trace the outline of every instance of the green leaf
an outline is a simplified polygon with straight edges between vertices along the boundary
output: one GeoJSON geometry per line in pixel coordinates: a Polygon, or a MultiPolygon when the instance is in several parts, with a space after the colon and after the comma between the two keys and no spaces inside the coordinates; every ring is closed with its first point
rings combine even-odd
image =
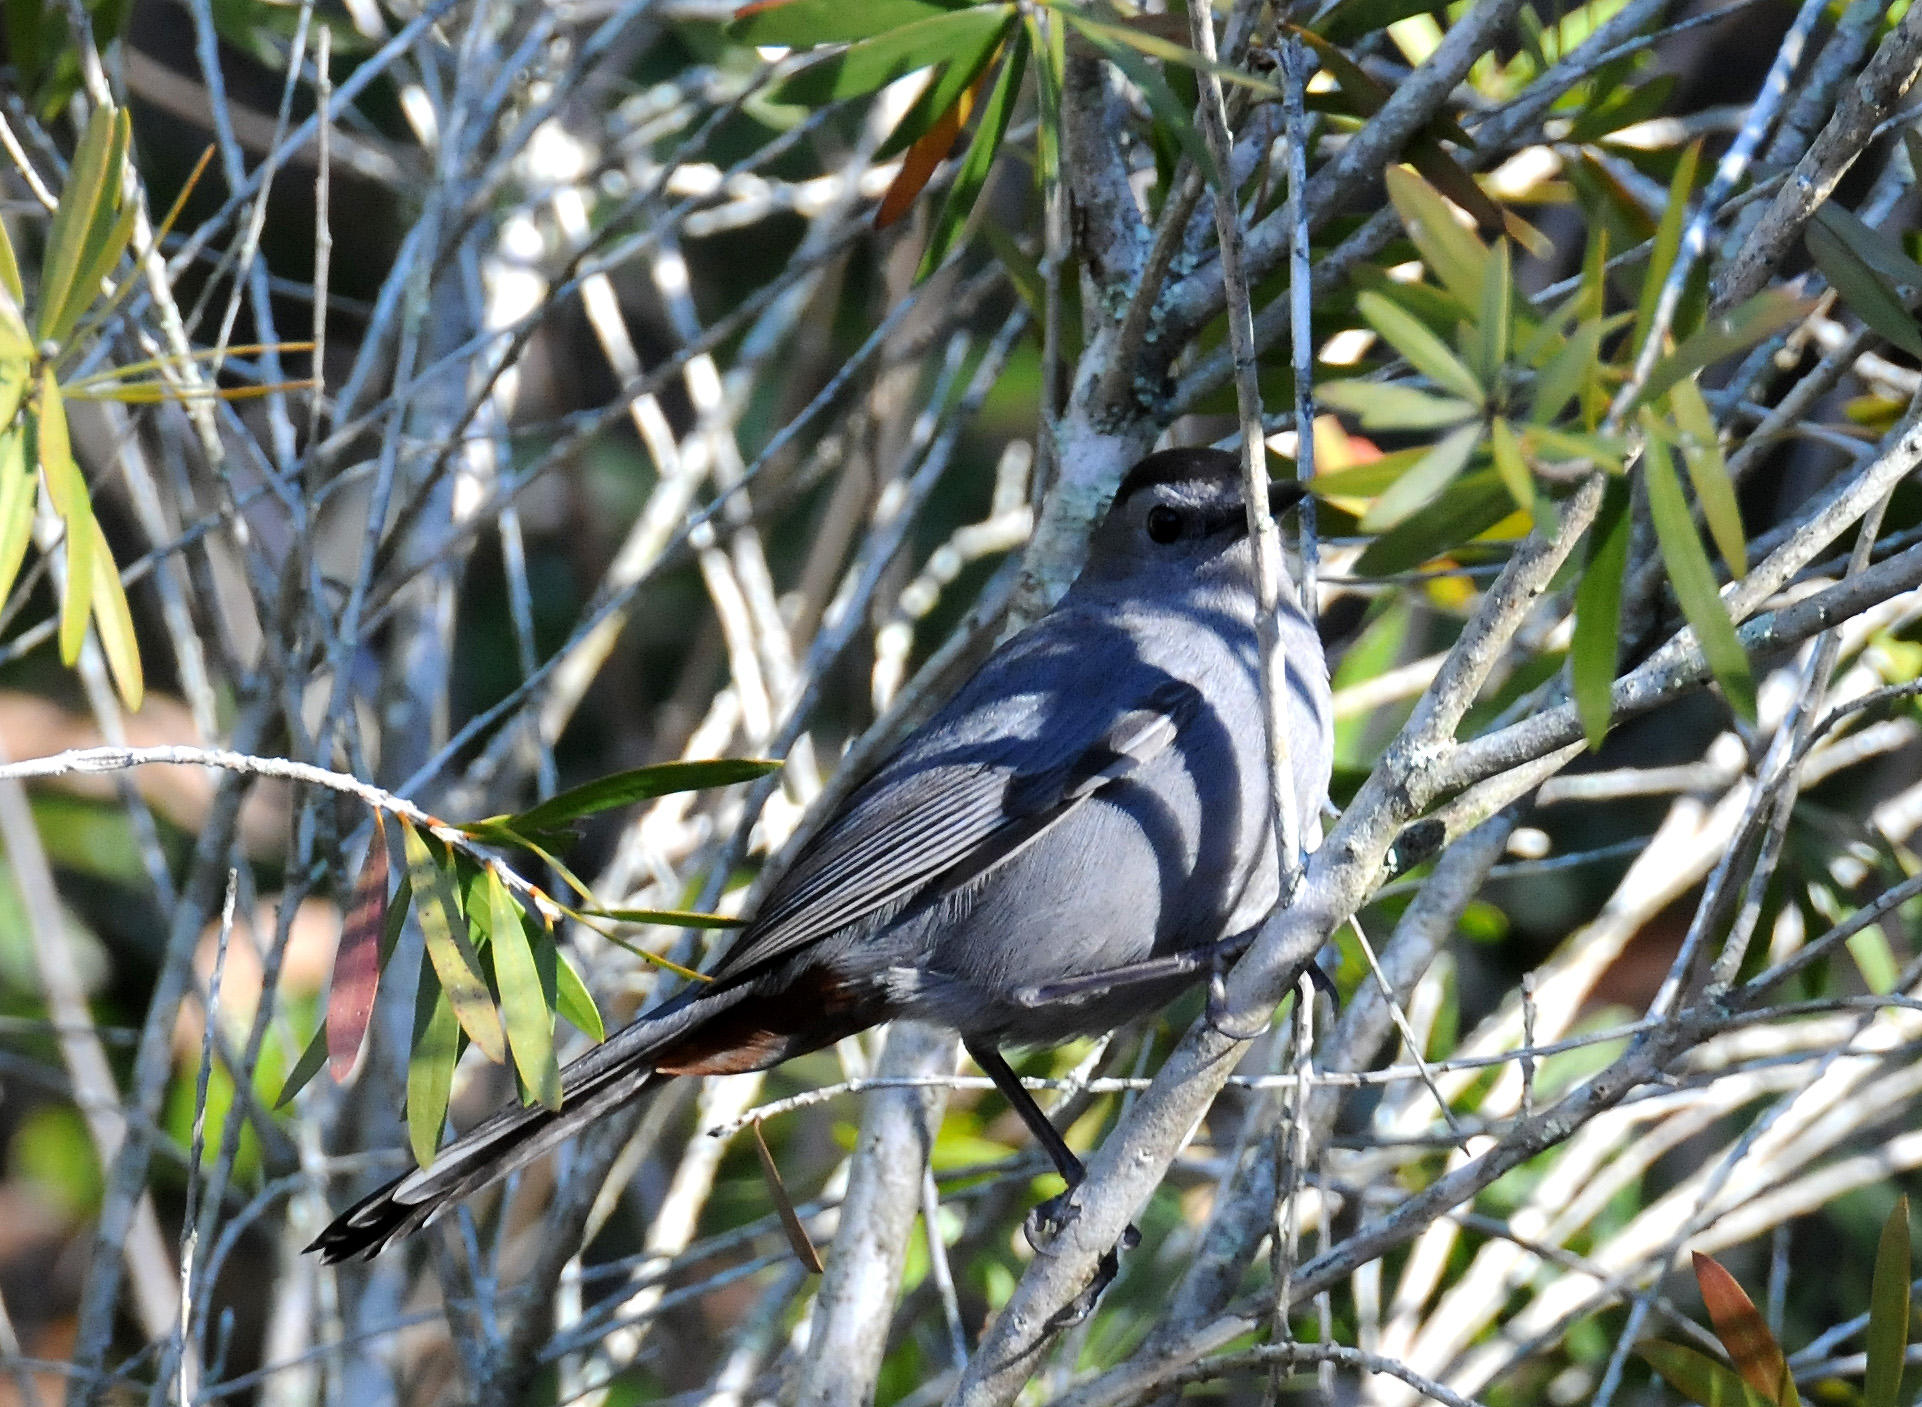
{"type": "Polygon", "coordinates": [[[287,1077],[273,1106],[277,1110],[290,1103],[327,1063],[328,1047],[328,1032],[324,1019],[287,1077]]]}
{"type": "Polygon", "coordinates": [[[1442,7],[1437,0],[1337,0],[1334,4],[1325,7],[1311,22],[1315,32],[1334,44],[1346,44],[1410,16],[1435,12],[1442,7]]]}
{"type": "Polygon", "coordinates": [[[36,342],[56,340],[55,329],[76,285],[76,279],[85,257],[97,210],[108,191],[108,163],[116,142],[119,127],[114,109],[104,106],[95,108],[79,144],[48,234],[40,290],[41,300],[35,334],[36,342]]]}
{"type": "Polygon", "coordinates": [[[1489,425],[1491,455],[1495,468],[1518,508],[1533,513],[1535,496],[1533,475],[1523,450],[1512,428],[1504,417],[1495,417],[1489,425]]]}
{"type": "Polygon", "coordinates": [[[775,101],[813,106],[868,94],[905,75],[975,52],[981,44],[999,35],[1012,13],[1012,5],[988,4],[937,13],[861,40],[843,51],[788,77],[770,94],[775,101]]]}
{"type": "Polygon", "coordinates": [[[1693,378],[1684,378],[1671,389],[1670,404],[1678,430],[1684,462],[1711,536],[1731,574],[1738,579],[1747,573],[1746,542],[1735,492],[1727,471],[1713,417],[1693,378]]]}
{"type": "MultiPolygon", "coordinates": [[[[1141,36],[1126,28],[1098,23],[1071,9],[1053,7],[1056,14],[1109,60],[1141,92],[1153,116],[1180,145],[1216,192],[1222,189],[1223,177],[1197,126],[1192,110],[1175,95],[1162,74],[1137,51],[1141,36]]],[[[1199,58],[1189,50],[1190,59],[1199,58]]]]}
{"type": "Polygon", "coordinates": [[[1702,1407],[1775,1407],[1746,1384],[1729,1368],[1695,1349],[1659,1341],[1644,1341],[1634,1349],[1675,1391],[1702,1407]]]}
{"type": "Polygon", "coordinates": [[[1096,42],[1096,33],[1118,45],[1138,52],[1147,58],[1156,59],[1199,73],[1210,73],[1223,83],[1247,89],[1265,98],[1278,100],[1283,97],[1282,90],[1273,83],[1244,70],[1216,61],[1209,61],[1186,43],[1172,41],[1143,26],[1110,23],[1094,18],[1075,0],[1039,0],[1042,6],[1066,17],[1091,43],[1096,42]]]}
{"type": "Polygon", "coordinates": [[[1431,184],[1412,172],[1391,164],[1384,173],[1387,191],[1403,224],[1428,267],[1466,309],[1481,307],[1491,253],[1476,234],[1462,225],[1449,204],[1431,184]]]}
{"type": "Polygon", "coordinates": [[[1364,576],[1383,576],[1412,569],[1475,538],[1514,512],[1513,501],[1497,473],[1492,468],[1465,476],[1446,494],[1375,540],[1357,559],[1355,571],[1364,576]]]}
{"type": "Polygon", "coordinates": [[[1531,459],[1546,460],[1562,459],[1582,462],[1616,473],[1622,472],[1627,446],[1622,437],[1576,433],[1545,425],[1527,425],[1522,436],[1525,451],[1531,459]]]}
{"type": "Polygon", "coordinates": [[[1058,177],[1062,116],[1061,95],[1065,69],[1066,25],[1058,23],[1049,24],[1044,31],[1035,13],[1031,11],[1022,16],[1031,51],[1038,56],[1036,68],[1039,119],[1036,142],[1038,175],[1044,189],[1058,177]]]}
{"type": "Polygon", "coordinates": [[[454,1011],[442,989],[431,960],[424,953],[416,998],[414,1041],[408,1067],[406,1105],[410,1146],[420,1167],[431,1167],[446,1118],[459,1046],[460,1027],[454,1011]]]}
{"type": "Polygon", "coordinates": [[[888,160],[906,150],[930,130],[940,118],[955,106],[988,65],[1013,22],[984,36],[977,48],[956,53],[926,87],[875,153],[875,160],[888,160]]]}
{"type": "Polygon", "coordinates": [[[1866,1364],[1863,1392],[1863,1407],[1896,1407],[1900,1403],[1905,1351],[1910,1319],[1910,1248],[1908,1200],[1900,1196],[1882,1228],[1873,1272],[1869,1321],[1865,1340],[1866,1364]]]}
{"type": "Polygon", "coordinates": [[[1009,44],[996,81],[967,152],[949,188],[916,275],[918,281],[932,274],[947,257],[980,193],[1009,124],[1026,65],[1028,47],[1024,34],[1009,44]]]}
{"type": "Polygon", "coordinates": [[[762,759],[718,759],[664,763],[614,774],[562,792],[528,810],[513,816],[489,818],[489,822],[504,824],[517,833],[551,831],[583,817],[636,802],[674,793],[720,787],[753,780],[779,769],[781,762],[762,759]]]}
{"type": "Polygon", "coordinates": [[[1393,527],[1433,500],[1462,473],[1480,442],[1483,432],[1482,423],[1475,421],[1455,429],[1429,449],[1427,453],[1380,496],[1363,516],[1360,525],[1362,531],[1379,533],[1393,527]]]}
{"type": "Polygon", "coordinates": [[[1671,354],[1657,364],[1631,404],[1632,409],[1660,399],[1677,382],[1733,354],[1741,352],[1802,318],[1808,306],[1782,289],[1773,288],[1759,294],[1729,312],[1707,322],[1671,354]]]}
{"type": "Polygon", "coordinates": [[[1565,140],[1578,145],[1598,141],[1637,123],[1662,114],[1676,85],[1675,74],[1661,74],[1598,105],[1591,105],[1575,113],[1565,140]]]}
{"type": "Polygon", "coordinates": [[[1483,384],[1492,388],[1498,385],[1502,367],[1508,359],[1513,311],[1510,252],[1506,238],[1496,242],[1484,274],[1476,347],[1479,359],[1478,371],[1483,384]]]}
{"type": "Polygon", "coordinates": [[[743,6],[723,29],[730,38],[750,45],[807,48],[824,44],[859,41],[914,22],[941,17],[952,12],[954,7],[925,0],[863,0],[856,5],[843,0],[765,0],[761,3],[743,6]]]}
{"type": "Polygon", "coordinates": [[[500,989],[500,1008],[516,1067],[526,1087],[541,1104],[552,1111],[561,1108],[561,1085],[553,1038],[553,1015],[545,999],[540,976],[519,909],[497,872],[490,866],[485,872],[492,944],[493,970],[500,989]]]}
{"type": "Polygon", "coordinates": [[[1748,660],[1718,592],[1714,576],[1683,495],[1666,445],[1653,426],[1654,418],[1645,408],[1642,414],[1645,437],[1643,469],[1650,512],[1670,581],[1685,615],[1701,643],[1708,665],[1738,716],[1751,723],[1755,717],[1755,693],[1748,660]]]}
{"type": "Polygon", "coordinates": [[[1534,379],[1529,419],[1538,424],[1549,424],[1559,418],[1570,401],[1592,384],[1599,364],[1601,341],[1621,322],[1624,315],[1591,319],[1579,324],[1567,341],[1534,379]]]}
{"type": "Polygon", "coordinates": [[[10,360],[0,355],[0,431],[11,426],[32,382],[31,361],[25,356],[10,360]]]}
{"type": "Polygon", "coordinates": [[[1316,398],[1325,406],[1355,414],[1362,428],[1413,431],[1446,428],[1478,415],[1478,406],[1460,399],[1438,397],[1405,384],[1347,380],[1326,383],[1316,388],[1316,398]]]}
{"type": "Polygon", "coordinates": [[[35,477],[28,463],[24,428],[16,426],[0,430],[0,603],[4,603],[14,584],[30,539],[33,513],[35,477]]]}
{"type": "Polygon", "coordinates": [[[130,132],[128,113],[123,109],[116,112],[113,133],[103,174],[103,186],[88,226],[82,252],[67,299],[49,334],[56,343],[65,342],[83,315],[99,296],[103,279],[112,270],[129,242],[138,210],[137,204],[125,200],[123,177],[130,132]]]}
{"type": "Polygon", "coordinates": [[[67,571],[59,630],[59,645],[62,662],[70,666],[76,662],[85,637],[95,579],[90,558],[98,536],[85,481],[72,454],[63,402],[51,366],[42,370],[38,412],[34,419],[36,453],[50,504],[64,527],[67,571]]]}
{"type": "MultiPolygon", "coordinates": [[[[0,223],[0,289],[11,302],[11,312],[16,319],[25,305],[25,296],[16,255],[4,225],[0,223]]],[[[24,325],[20,328],[24,335],[24,325]]]]}
{"type": "Polygon", "coordinates": [[[1830,199],[1817,208],[1813,217],[1814,224],[1839,240],[1859,257],[1892,283],[1922,290],[1922,264],[1909,257],[1896,239],[1869,225],[1853,212],[1830,199]]]}
{"type": "Polygon", "coordinates": [[[745,926],[746,920],[742,918],[698,911],[620,908],[622,909],[590,909],[582,911],[590,916],[606,918],[620,923],[706,929],[725,929],[745,926]]]}
{"type": "Polygon", "coordinates": [[[1371,291],[1358,295],[1357,306],[1371,326],[1422,374],[1442,389],[1480,406],[1486,399],[1486,393],[1474,375],[1433,331],[1418,319],[1385,296],[1371,291]]]}
{"type": "Polygon", "coordinates": [[[1668,191],[1668,198],[1656,231],[1638,302],[1632,345],[1639,348],[1650,333],[1662,290],[1677,257],[1701,148],[1699,139],[1682,151],[1668,191]]]}
{"type": "Polygon", "coordinates": [[[1803,237],[1811,255],[1838,294],[1869,327],[1909,354],[1922,357],[1922,329],[1892,285],[1857,251],[1819,222],[1813,221],[1804,228],[1803,237]]]}
{"type": "Polygon", "coordinates": [[[1602,504],[1589,531],[1588,556],[1575,593],[1575,617],[1570,649],[1571,689],[1590,748],[1600,748],[1612,717],[1612,690],[1620,647],[1620,600],[1631,535],[1631,493],[1624,479],[1610,478],[1605,481],[1602,504]]]}
{"type": "Polygon", "coordinates": [[[589,991],[568,957],[556,944],[554,950],[557,959],[556,978],[556,1011],[578,1030],[597,1042],[605,1039],[604,1025],[589,991]]]}
{"type": "Polygon", "coordinates": [[[402,819],[400,827],[419,922],[426,941],[427,953],[460,1026],[491,1061],[502,1064],[508,1054],[500,1021],[458,902],[449,867],[437,860],[426,841],[412,824],[402,819]]]}
{"type": "Polygon", "coordinates": [[[144,695],[144,676],[130,608],[109,546],[94,519],[89,519],[94,541],[88,557],[92,577],[91,608],[95,627],[122,703],[130,711],[138,711],[144,695]]]}

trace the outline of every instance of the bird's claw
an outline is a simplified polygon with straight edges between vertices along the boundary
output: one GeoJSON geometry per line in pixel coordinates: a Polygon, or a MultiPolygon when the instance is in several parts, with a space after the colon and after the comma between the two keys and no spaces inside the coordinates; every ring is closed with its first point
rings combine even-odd
{"type": "MultiPolygon", "coordinates": [[[[1134,1250],[1140,1243],[1140,1229],[1130,1223],[1124,1230],[1118,1244],[1103,1253],[1088,1285],[1054,1315],[1050,1322],[1052,1329],[1065,1329],[1085,1319],[1101,1296],[1119,1274],[1119,1252],[1134,1250]]],[[[1033,1249],[1039,1252],[1064,1230],[1077,1213],[1070,1200],[1071,1189],[1033,1207],[1024,1223],[1024,1235],[1033,1249]]]]}
{"type": "Polygon", "coordinates": [[[1232,1040],[1244,1042],[1253,1040],[1267,1028],[1267,1018],[1258,1017],[1240,1023],[1230,1017],[1223,969],[1218,966],[1209,979],[1204,1019],[1210,1028],[1232,1040]]]}

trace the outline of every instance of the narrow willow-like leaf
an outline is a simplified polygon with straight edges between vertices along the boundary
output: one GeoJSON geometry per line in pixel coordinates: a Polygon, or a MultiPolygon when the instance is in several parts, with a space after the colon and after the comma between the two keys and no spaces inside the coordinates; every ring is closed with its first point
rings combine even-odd
{"type": "Polygon", "coordinates": [[[1684,149],[1679,159],[1668,192],[1668,198],[1656,231],[1638,302],[1632,345],[1639,348],[1650,333],[1661,292],[1677,257],[1702,143],[1698,140],[1684,149]]]}
{"type": "Polygon", "coordinates": [[[35,331],[36,341],[43,342],[54,338],[54,329],[74,287],[94,222],[94,213],[107,189],[106,168],[116,137],[116,116],[112,107],[96,107],[78,146],[48,234],[39,296],[41,300],[35,331]]]}
{"type": "Polygon", "coordinates": [[[1759,1310],[1731,1274],[1713,1258],[1698,1252],[1691,1257],[1701,1296],[1717,1335],[1745,1384],[1773,1402],[1786,1371],[1785,1357],[1759,1310]]]}
{"type": "Polygon", "coordinates": [[[90,305],[100,296],[102,282],[129,243],[138,209],[137,203],[124,200],[124,167],[130,132],[129,116],[124,109],[116,111],[113,131],[102,173],[102,186],[86,231],[84,244],[65,303],[53,323],[50,337],[57,343],[64,343],[90,305]]]}
{"type": "Polygon", "coordinates": [[[1514,505],[1505,485],[1493,468],[1464,476],[1450,492],[1373,541],[1357,560],[1355,570],[1363,576],[1381,576],[1412,569],[1479,536],[1514,513],[1514,505]]]}
{"type": "Polygon", "coordinates": [[[1643,469],[1650,512],[1671,584],[1684,613],[1701,644],[1709,667],[1738,716],[1751,723],[1755,716],[1755,694],[1749,662],[1718,591],[1706,552],[1696,531],[1665,443],[1652,425],[1653,417],[1644,409],[1645,447],[1643,469]]]}
{"type": "Polygon", "coordinates": [[[589,915],[607,918],[621,923],[707,929],[720,929],[742,927],[747,920],[738,917],[697,911],[622,908],[585,910],[589,915]]]}
{"type": "Polygon", "coordinates": [[[33,381],[31,361],[24,355],[13,360],[0,355],[0,430],[12,425],[33,381]]]}
{"type": "Polygon", "coordinates": [[[1839,240],[1862,260],[1893,283],[1922,291],[1922,264],[1911,258],[1895,238],[1869,225],[1853,212],[1831,199],[1819,206],[1814,213],[1813,224],[1839,240]]]}
{"type": "Polygon", "coordinates": [[[410,1145],[419,1167],[430,1167],[436,1154],[450,1099],[454,1068],[459,1052],[460,1022],[441,987],[430,959],[424,954],[417,991],[414,1039],[407,1074],[407,1120],[410,1145]]]}
{"type": "Polygon", "coordinates": [[[328,1024],[323,1020],[287,1077],[274,1103],[274,1109],[284,1108],[326,1066],[328,1059],[328,1024]]]}
{"type": "Polygon", "coordinates": [[[329,1067],[335,1081],[346,1080],[358,1062],[373,1011],[380,973],[380,938],[386,927],[389,878],[389,856],[383,821],[376,812],[376,827],[358,874],[343,924],[329,987],[327,1018],[329,1067]]]}
{"type": "Polygon", "coordinates": [[[1733,577],[1745,576],[1747,567],[1745,536],[1734,488],[1727,471],[1713,417],[1694,379],[1686,378],[1673,387],[1670,398],[1684,460],[1712,539],[1733,577]]]}
{"type": "Polygon", "coordinates": [[[545,1000],[540,976],[518,906],[493,868],[484,871],[492,937],[491,952],[494,972],[500,991],[500,1007],[515,1065],[527,1089],[544,1106],[555,1111],[561,1107],[561,1086],[553,1039],[553,1014],[545,1000]]]}
{"type": "Polygon", "coordinates": [[[1590,529],[1586,565],[1576,588],[1574,624],[1569,655],[1572,693],[1590,748],[1600,748],[1612,718],[1612,689],[1620,648],[1620,600],[1631,535],[1630,492],[1626,481],[1612,477],[1605,481],[1602,504],[1590,529]]]}
{"type": "Polygon", "coordinates": [[[1443,390],[1480,406],[1486,399],[1485,389],[1470,370],[1427,325],[1385,296],[1371,291],[1358,295],[1357,306],[1371,326],[1422,374],[1443,390]]]}
{"type": "Polygon", "coordinates": [[[1071,26],[1084,39],[1098,50],[1140,91],[1154,117],[1178,143],[1215,191],[1222,188],[1223,178],[1189,108],[1174,93],[1163,75],[1134,46],[1133,39],[1123,43],[1110,32],[1118,27],[1093,22],[1073,9],[1055,8],[1056,17],[1071,26]]]}
{"type": "Polygon", "coordinates": [[[458,903],[451,876],[413,825],[403,820],[399,823],[418,916],[430,960],[459,1024],[489,1059],[499,1064],[507,1058],[507,1048],[500,1021],[458,903]]]}
{"type": "Polygon", "coordinates": [[[943,263],[958,237],[963,224],[974,207],[1008,127],[1026,65],[1028,47],[1024,34],[1018,34],[1006,47],[1006,55],[975,134],[948,191],[917,272],[917,280],[925,278],[943,263]]]}
{"type": "Polygon", "coordinates": [[[1417,431],[1452,427],[1478,414],[1478,406],[1458,398],[1435,396],[1405,384],[1349,380],[1324,383],[1316,388],[1316,398],[1325,406],[1355,414],[1362,428],[1417,431]]]}
{"type": "Polygon", "coordinates": [[[1602,339],[1621,321],[1619,315],[1615,318],[1595,318],[1580,323],[1567,341],[1534,379],[1529,419],[1538,424],[1550,424],[1560,417],[1570,402],[1593,384],[1602,339]]]}
{"type": "Polygon", "coordinates": [[[0,430],[0,602],[4,602],[13,587],[30,539],[33,513],[35,477],[27,459],[26,435],[22,427],[15,426],[0,430]]]}
{"type": "Polygon", "coordinates": [[[1208,60],[1186,43],[1171,41],[1142,24],[1117,24],[1094,18],[1079,0],[1038,0],[1043,7],[1068,17],[1083,36],[1094,43],[1096,34],[1124,48],[1137,51],[1145,57],[1176,65],[1200,73],[1209,73],[1225,84],[1242,87],[1269,99],[1280,99],[1284,94],[1275,84],[1252,73],[1220,62],[1208,60]]]}
{"type": "Polygon", "coordinates": [[[1332,43],[1345,44],[1411,16],[1432,12],[1436,8],[1435,0],[1337,0],[1336,4],[1324,8],[1314,19],[1315,30],[1332,43]]]}
{"type": "Polygon", "coordinates": [[[1384,532],[1432,501],[1460,476],[1481,441],[1483,426],[1477,421],[1458,427],[1433,446],[1424,456],[1383,493],[1363,516],[1360,525],[1363,532],[1384,532]]]}
{"type": "Polygon", "coordinates": [[[94,624],[122,703],[130,712],[139,710],[144,694],[144,675],[129,604],[110,549],[95,520],[89,519],[94,539],[88,557],[92,577],[91,608],[94,624]]]}
{"type": "Polygon", "coordinates": [[[763,1175],[793,1252],[800,1263],[811,1274],[823,1274],[824,1267],[817,1250],[808,1234],[762,1133],[760,1121],[756,1119],[751,1125],[763,1175]]]}
{"type": "Polygon", "coordinates": [[[1533,476],[1520,443],[1506,419],[1496,416],[1489,424],[1491,458],[1495,468],[1519,509],[1533,513],[1535,499],[1533,476]]]}
{"type": "Polygon", "coordinates": [[[1848,244],[1818,222],[1805,226],[1803,237],[1812,257],[1845,303],[1873,330],[1910,355],[1922,356],[1922,329],[1893,287],[1881,273],[1848,244]]]}
{"type": "Polygon", "coordinates": [[[1880,1236],[1873,1274],[1868,1328],[1865,1336],[1866,1364],[1863,1391],[1863,1407],[1899,1407],[1910,1316],[1911,1298],[1909,1211],[1907,1196],[1900,1196],[1886,1220],[1880,1236]]]}
{"type": "Polygon", "coordinates": [[[1676,1344],[1650,1340],[1638,1344],[1634,1350],[1676,1391],[1700,1407],[1774,1407],[1773,1399],[1754,1392],[1729,1368],[1695,1349],[1676,1344]]]}
{"type": "Polygon", "coordinates": [[[1491,253],[1474,232],[1464,227],[1440,192],[1418,175],[1399,166],[1389,166],[1384,174],[1387,191],[1403,224],[1426,264],[1466,311],[1481,307],[1491,253]]]}
{"type": "Polygon", "coordinates": [[[78,659],[89,619],[94,577],[91,556],[98,535],[84,478],[72,454],[61,391],[51,367],[43,368],[37,411],[33,418],[36,454],[50,505],[63,525],[67,569],[59,628],[59,645],[62,661],[71,667],[78,659]]]}
{"type": "Polygon", "coordinates": [[[1809,306],[1782,289],[1768,289],[1724,315],[1710,320],[1681,344],[1672,354],[1658,362],[1631,404],[1637,407],[1657,401],[1679,381],[1726,357],[1745,350],[1803,317],[1809,306]]]}
{"type": "Polygon", "coordinates": [[[1511,262],[1508,242],[1502,238],[1496,242],[1485,270],[1479,312],[1478,336],[1476,342],[1479,359],[1478,371],[1483,384],[1491,388],[1498,386],[1502,367],[1508,359],[1513,316],[1511,262]]]}
{"type": "Polygon", "coordinates": [[[814,106],[871,93],[901,77],[969,53],[990,36],[1000,33],[1013,13],[1012,4],[985,4],[936,14],[866,37],[840,53],[798,72],[777,85],[771,96],[777,101],[814,106]]]}
{"type": "Polygon", "coordinates": [[[865,0],[855,5],[843,0],[761,0],[741,7],[725,28],[730,38],[752,45],[806,48],[824,44],[858,41],[913,22],[944,16],[955,7],[926,0],[865,0]]]}
{"type": "Polygon", "coordinates": [[[0,289],[10,301],[16,317],[25,305],[25,296],[16,255],[4,225],[0,223],[0,289]]]}
{"type": "Polygon", "coordinates": [[[617,773],[564,791],[515,816],[488,818],[521,833],[549,831],[586,816],[636,802],[674,793],[720,787],[756,779],[780,768],[781,762],[763,759],[718,759],[664,763],[617,773]]]}
{"type": "Polygon", "coordinates": [[[926,87],[876,152],[876,160],[887,160],[903,152],[922,149],[923,140],[944,129],[948,132],[945,146],[938,140],[927,141],[927,154],[935,164],[946,156],[968,119],[979,81],[994,57],[998,46],[1013,23],[1011,19],[1008,25],[983,37],[978,47],[957,52],[926,87]]]}
{"type": "Polygon", "coordinates": [[[556,1011],[577,1029],[597,1042],[605,1039],[604,1025],[597,1008],[584,982],[566,954],[555,945],[556,964],[556,1011]]]}

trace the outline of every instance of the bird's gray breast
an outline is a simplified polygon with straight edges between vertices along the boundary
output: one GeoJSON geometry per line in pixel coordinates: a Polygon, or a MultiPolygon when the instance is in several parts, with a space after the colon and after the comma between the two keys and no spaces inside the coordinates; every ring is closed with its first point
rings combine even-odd
{"type": "Polygon", "coordinates": [[[1106,689],[1118,717],[1136,702],[1121,681],[1159,678],[1193,685],[1194,701],[1164,744],[1134,769],[1094,790],[1030,845],[978,880],[905,918],[919,960],[894,969],[895,996],[914,1013],[978,1035],[1023,1042],[1050,1042],[1111,1027],[1170,998],[1183,983],[1165,984],[1165,990],[1137,987],[1035,1010],[1013,1001],[1016,989],[1108,970],[1152,956],[1208,945],[1257,921],[1275,898],[1268,776],[1252,630],[1248,622],[1205,618],[1198,607],[1131,621],[1124,647],[1133,658],[1088,659],[1071,706],[1083,708],[1106,689]]]}

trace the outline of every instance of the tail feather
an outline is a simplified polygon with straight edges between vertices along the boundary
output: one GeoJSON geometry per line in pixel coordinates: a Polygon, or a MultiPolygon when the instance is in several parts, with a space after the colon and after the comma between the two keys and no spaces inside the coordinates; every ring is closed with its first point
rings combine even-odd
{"type": "Polygon", "coordinates": [[[330,1265],[355,1257],[372,1258],[390,1242],[420,1229],[452,1204],[509,1175],[577,1133],[609,1111],[643,1095],[670,1077],[655,1070],[677,1041],[719,1010],[734,1006],[735,992],[693,992],[630,1026],[570,1064],[563,1072],[563,1106],[556,1112],[540,1106],[508,1108],[498,1112],[441,1150],[431,1165],[398,1177],[341,1213],[308,1247],[330,1265]]]}

